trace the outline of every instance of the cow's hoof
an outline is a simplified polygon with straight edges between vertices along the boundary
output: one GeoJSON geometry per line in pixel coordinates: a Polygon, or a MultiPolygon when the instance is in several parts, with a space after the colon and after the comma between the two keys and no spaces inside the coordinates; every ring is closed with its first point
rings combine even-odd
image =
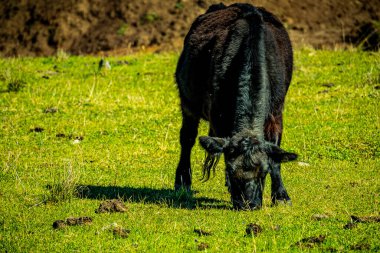
{"type": "Polygon", "coordinates": [[[292,202],[291,199],[278,199],[280,200],[275,199],[277,200],[272,200],[272,205],[275,206],[292,206],[292,202]]]}
{"type": "Polygon", "coordinates": [[[278,205],[285,206],[291,206],[292,204],[292,202],[289,196],[286,191],[287,190],[278,190],[280,191],[272,192],[271,200],[272,198],[272,205],[274,206],[278,205]]]}

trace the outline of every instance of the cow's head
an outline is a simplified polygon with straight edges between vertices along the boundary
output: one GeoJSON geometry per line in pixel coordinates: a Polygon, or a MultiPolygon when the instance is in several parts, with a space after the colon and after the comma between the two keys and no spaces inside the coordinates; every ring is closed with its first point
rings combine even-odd
{"type": "Polygon", "coordinates": [[[297,154],[287,152],[275,145],[263,140],[259,140],[255,135],[244,133],[239,133],[231,138],[223,138],[203,136],[199,139],[202,147],[207,151],[209,156],[206,161],[204,169],[209,172],[212,167],[218,159],[215,159],[223,153],[225,158],[226,170],[226,184],[230,192],[234,208],[239,209],[259,209],[262,205],[262,196],[264,188],[264,184],[265,178],[270,169],[280,162],[285,162],[297,159],[297,154]]]}

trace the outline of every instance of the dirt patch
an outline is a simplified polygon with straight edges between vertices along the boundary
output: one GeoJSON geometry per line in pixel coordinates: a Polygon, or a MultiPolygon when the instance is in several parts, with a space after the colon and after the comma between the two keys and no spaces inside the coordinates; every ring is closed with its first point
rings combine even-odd
{"type": "Polygon", "coordinates": [[[114,200],[107,200],[101,203],[99,207],[95,212],[98,213],[105,213],[122,212],[126,212],[127,210],[126,206],[125,205],[122,201],[117,199],[112,199],[114,200]]]}
{"type": "Polygon", "coordinates": [[[349,222],[342,227],[345,229],[353,229],[357,227],[357,223],[351,222],[349,222]]]}
{"type": "Polygon", "coordinates": [[[251,223],[246,226],[246,235],[252,235],[256,236],[262,232],[263,230],[261,226],[257,224],[253,223],[251,223]]]}
{"type": "Polygon", "coordinates": [[[352,215],[351,218],[352,222],[359,223],[379,223],[380,221],[380,216],[364,216],[360,217],[352,215]]]}
{"type": "Polygon", "coordinates": [[[359,242],[361,243],[358,243],[354,245],[351,246],[350,249],[356,251],[368,251],[372,248],[371,247],[368,243],[363,242],[359,242]]]}
{"type": "Polygon", "coordinates": [[[56,136],[58,138],[66,138],[70,140],[79,141],[83,141],[84,139],[84,137],[82,136],[78,136],[71,134],[65,135],[67,134],[61,133],[57,133],[56,136]]]}
{"type": "Polygon", "coordinates": [[[203,251],[209,248],[209,245],[207,243],[201,242],[202,243],[198,244],[197,249],[198,247],[198,251],[203,251]]]}
{"type": "Polygon", "coordinates": [[[131,231],[128,229],[123,228],[119,226],[114,228],[113,227],[113,232],[114,236],[122,238],[128,238],[129,234],[131,231]]]}
{"type": "Polygon", "coordinates": [[[366,216],[358,217],[360,216],[351,215],[351,219],[347,224],[342,227],[345,229],[351,229],[356,228],[358,223],[379,223],[380,221],[380,216],[366,216]]]}
{"type": "Polygon", "coordinates": [[[44,131],[45,129],[41,127],[35,127],[31,129],[30,128],[30,132],[35,132],[39,133],[44,131]]]}
{"type": "Polygon", "coordinates": [[[52,108],[46,108],[44,111],[44,113],[49,113],[53,114],[57,112],[58,112],[58,108],[54,107],[50,107],[52,108]]]}
{"type": "Polygon", "coordinates": [[[97,235],[105,231],[110,232],[112,232],[115,237],[118,238],[128,238],[131,231],[132,230],[124,228],[116,223],[112,223],[103,227],[98,231],[94,234],[98,234],[97,235]]]}
{"type": "MultiPolygon", "coordinates": [[[[219,3],[221,0],[168,0],[164,1],[156,0],[111,0],[107,1],[91,0],[66,1],[62,0],[51,2],[42,0],[32,1],[3,1],[0,7],[0,55],[7,56],[43,56],[56,54],[60,50],[73,54],[95,54],[100,52],[112,54],[123,54],[146,47],[155,50],[177,49],[181,48],[183,39],[195,17],[205,12],[210,4],[219,3]]],[[[362,45],[368,49],[375,49],[379,47],[379,34],[380,6],[377,0],[360,0],[356,1],[322,0],[317,2],[313,0],[294,1],[282,0],[259,0],[253,2],[258,6],[262,6],[277,15],[285,24],[295,45],[309,44],[317,48],[348,44],[362,45]]],[[[236,1],[226,0],[224,4],[230,4],[236,1]]]]}
{"type": "Polygon", "coordinates": [[[326,237],[322,235],[318,235],[320,236],[304,238],[294,244],[296,246],[303,248],[312,248],[319,244],[323,243],[324,242],[326,237]]]}
{"type": "Polygon", "coordinates": [[[194,229],[194,233],[198,234],[200,236],[208,236],[212,235],[212,232],[201,229],[194,229]]]}
{"type": "Polygon", "coordinates": [[[326,214],[313,214],[311,218],[313,219],[311,220],[314,220],[319,221],[328,219],[330,217],[326,214]]]}
{"type": "Polygon", "coordinates": [[[75,218],[76,217],[70,217],[65,220],[60,220],[54,221],[53,226],[54,229],[60,229],[68,226],[87,225],[91,224],[92,222],[92,218],[90,217],[79,217],[75,218]]]}

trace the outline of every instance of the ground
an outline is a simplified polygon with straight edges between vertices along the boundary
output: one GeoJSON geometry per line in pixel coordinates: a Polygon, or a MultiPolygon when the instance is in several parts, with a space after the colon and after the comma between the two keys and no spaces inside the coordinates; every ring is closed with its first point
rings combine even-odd
{"type": "MultiPolygon", "coordinates": [[[[165,50],[180,49],[183,39],[195,17],[205,12],[210,4],[221,2],[216,0],[111,0],[107,1],[95,0],[83,0],[73,1],[59,0],[52,2],[43,0],[27,1],[10,1],[0,0],[0,56],[44,56],[56,54],[59,49],[72,54],[122,54],[143,48],[148,48],[156,51],[165,50]]],[[[379,49],[380,5],[377,0],[359,0],[355,1],[325,0],[318,1],[310,0],[297,1],[293,0],[244,1],[250,2],[257,6],[262,6],[277,15],[285,24],[295,45],[310,45],[316,48],[331,48],[352,45],[363,45],[369,49],[379,49]]],[[[225,5],[236,1],[226,0],[225,5]]]]}

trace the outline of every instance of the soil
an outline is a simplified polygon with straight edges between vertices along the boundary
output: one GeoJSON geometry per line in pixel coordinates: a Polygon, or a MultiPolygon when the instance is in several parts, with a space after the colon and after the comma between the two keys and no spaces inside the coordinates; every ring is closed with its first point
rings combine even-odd
{"type": "Polygon", "coordinates": [[[368,252],[371,248],[371,246],[367,243],[363,242],[359,242],[361,243],[358,243],[354,245],[351,246],[350,249],[356,251],[366,251],[368,252]]]}
{"type": "Polygon", "coordinates": [[[328,219],[329,217],[328,215],[324,214],[314,214],[313,216],[312,214],[312,218],[311,216],[312,220],[314,220],[319,221],[328,219]]]}
{"type": "Polygon", "coordinates": [[[352,222],[359,223],[379,223],[380,221],[380,216],[364,216],[360,217],[352,215],[351,214],[351,218],[352,222]]]}
{"type": "Polygon", "coordinates": [[[99,207],[95,212],[98,213],[105,213],[122,212],[126,212],[127,210],[126,206],[125,205],[122,201],[117,199],[112,199],[114,200],[107,200],[101,203],[99,207]]]}
{"type": "Polygon", "coordinates": [[[252,235],[256,236],[260,233],[261,233],[263,229],[262,228],[260,225],[252,223],[251,223],[247,225],[246,230],[246,234],[248,235],[252,235]]]}
{"type": "Polygon", "coordinates": [[[35,132],[39,133],[44,131],[44,128],[40,127],[37,127],[30,129],[30,132],[35,132]]]}
{"type": "Polygon", "coordinates": [[[351,219],[347,224],[342,227],[345,229],[351,229],[356,228],[358,223],[379,223],[380,221],[380,216],[366,216],[358,217],[360,216],[351,215],[351,219]]]}
{"type": "Polygon", "coordinates": [[[345,229],[353,229],[357,227],[357,223],[351,222],[349,222],[342,227],[345,229]]]}
{"type": "MultiPolygon", "coordinates": [[[[113,0],[106,1],[96,0],[79,0],[75,1],[59,0],[53,1],[39,0],[29,1],[25,0],[17,1],[0,0],[0,56],[45,56],[57,54],[60,50],[72,54],[126,54],[132,51],[139,50],[146,48],[153,51],[168,50],[177,50],[181,48],[183,39],[195,17],[205,12],[210,4],[219,3],[220,0],[113,0]]],[[[306,44],[318,48],[332,48],[350,43],[363,46],[367,49],[378,50],[380,43],[379,35],[380,5],[377,0],[351,0],[347,1],[335,0],[306,0],[300,1],[290,0],[240,1],[253,3],[257,6],[262,6],[279,17],[283,21],[289,32],[293,43],[297,46],[306,44]]],[[[225,0],[224,4],[230,4],[237,1],[225,0]]]]}
{"type": "Polygon", "coordinates": [[[196,247],[198,247],[198,251],[204,251],[209,248],[209,245],[206,243],[202,242],[196,247]]]}
{"type": "Polygon", "coordinates": [[[86,225],[88,225],[92,223],[92,218],[90,217],[70,217],[65,220],[58,220],[53,223],[53,228],[55,229],[59,229],[63,228],[67,226],[86,225]]]}
{"type": "Polygon", "coordinates": [[[194,229],[194,233],[198,234],[200,236],[208,236],[212,235],[212,232],[203,230],[201,229],[194,229]]]}
{"type": "Polygon", "coordinates": [[[44,111],[44,113],[49,113],[53,114],[59,111],[58,110],[58,109],[54,107],[50,107],[52,108],[46,108],[44,111]]]}
{"type": "Polygon", "coordinates": [[[128,238],[129,234],[131,231],[128,229],[123,228],[118,226],[119,227],[116,227],[112,230],[114,235],[114,236],[122,238],[128,238]]]}
{"type": "Polygon", "coordinates": [[[302,248],[312,248],[319,244],[323,243],[325,241],[326,237],[322,235],[318,235],[320,236],[304,238],[296,243],[294,244],[297,246],[298,246],[302,248]]]}

